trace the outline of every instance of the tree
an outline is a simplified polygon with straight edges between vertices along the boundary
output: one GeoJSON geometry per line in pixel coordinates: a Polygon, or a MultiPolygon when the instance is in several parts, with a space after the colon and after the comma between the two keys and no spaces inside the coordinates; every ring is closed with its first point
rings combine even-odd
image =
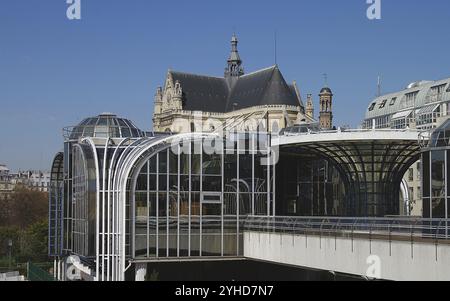
{"type": "Polygon", "coordinates": [[[47,259],[48,241],[48,220],[42,220],[42,221],[34,223],[25,230],[21,232],[20,247],[20,252],[19,256],[22,261],[44,261],[47,259]]]}
{"type": "Polygon", "coordinates": [[[37,222],[47,219],[48,213],[48,194],[44,192],[34,191],[28,189],[24,187],[17,187],[10,199],[1,201],[0,205],[2,209],[0,215],[0,226],[7,226],[9,227],[16,226],[23,229],[37,222]]]}

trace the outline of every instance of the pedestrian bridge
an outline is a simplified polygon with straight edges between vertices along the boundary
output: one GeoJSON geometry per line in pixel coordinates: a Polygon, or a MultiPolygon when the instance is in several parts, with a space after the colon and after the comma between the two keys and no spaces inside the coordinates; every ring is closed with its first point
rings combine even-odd
{"type": "Polygon", "coordinates": [[[358,276],[362,279],[377,279],[399,281],[450,281],[450,271],[448,267],[450,263],[450,220],[445,220],[414,218],[335,218],[313,217],[272,217],[250,216],[242,219],[242,234],[241,239],[242,253],[232,256],[163,257],[135,260],[136,268],[136,280],[143,280],[147,271],[147,264],[153,262],[178,262],[244,260],[248,259],[303,268],[313,269],[358,276]]]}
{"type": "Polygon", "coordinates": [[[302,218],[283,217],[271,218],[251,217],[246,220],[243,243],[245,257],[253,259],[275,263],[361,276],[366,279],[374,278],[379,279],[401,281],[437,281],[450,280],[450,237],[448,231],[448,220],[434,220],[399,218],[388,219],[316,218],[302,218]]]}

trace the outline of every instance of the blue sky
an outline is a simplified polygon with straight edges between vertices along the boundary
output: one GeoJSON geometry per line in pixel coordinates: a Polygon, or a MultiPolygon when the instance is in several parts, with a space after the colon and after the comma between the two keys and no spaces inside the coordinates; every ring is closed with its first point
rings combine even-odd
{"type": "Polygon", "coordinates": [[[366,18],[367,0],[253,0],[175,0],[169,1],[129,0],[82,0],[82,21],[69,21],[66,17],[66,0],[0,0],[0,162],[8,164],[12,169],[48,169],[54,154],[62,148],[62,127],[75,124],[85,117],[108,111],[132,119],[141,129],[150,129],[155,88],[163,84],[167,69],[221,76],[229,51],[229,39],[235,30],[240,40],[239,50],[247,73],[274,64],[274,30],[278,36],[278,63],[287,81],[296,80],[304,97],[309,93],[317,95],[323,83],[323,73],[329,73],[329,84],[335,94],[334,109],[337,125],[359,126],[370,100],[375,96],[377,76],[381,74],[383,78],[383,92],[399,90],[410,82],[423,79],[438,79],[450,77],[450,0],[382,0],[382,21],[370,21],[366,18]]]}

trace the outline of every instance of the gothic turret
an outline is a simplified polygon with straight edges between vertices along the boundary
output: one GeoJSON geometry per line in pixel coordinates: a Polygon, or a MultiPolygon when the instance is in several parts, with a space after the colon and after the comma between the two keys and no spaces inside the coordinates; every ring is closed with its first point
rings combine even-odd
{"type": "Polygon", "coordinates": [[[173,109],[176,109],[181,110],[182,108],[183,96],[183,92],[182,87],[179,81],[177,80],[175,83],[175,85],[173,91],[172,99],[173,105],[172,104],[173,109]]]}
{"type": "Polygon", "coordinates": [[[312,96],[312,94],[308,94],[307,97],[306,112],[306,116],[310,118],[310,119],[314,119],[314,106],[312,96]]]}
{"type": "Polygon", "coordinates": [[[231,42],[231,47],[232,47],[230,55],[227,62],[227,66],[225,69],[225,78],[229,78],[238,77],[244,75],[244,71],[242,66],[242,61],[240,58],[237,47],[238,43],[238,39],[237,39],[236,35],[233,35],[231,42]]]}

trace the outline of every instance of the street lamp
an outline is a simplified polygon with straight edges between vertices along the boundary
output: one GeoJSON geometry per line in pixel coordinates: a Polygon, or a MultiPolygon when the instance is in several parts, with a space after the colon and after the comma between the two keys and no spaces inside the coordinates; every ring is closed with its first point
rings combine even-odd
{"type": "Polygon", "coordinates": [[[8,271],[11,271],[11,266],[12,262],[11,264],[12,258],[12,249],[13,243],[12,239],[9,239],[8,242],[9,256],[8,271]]]}

